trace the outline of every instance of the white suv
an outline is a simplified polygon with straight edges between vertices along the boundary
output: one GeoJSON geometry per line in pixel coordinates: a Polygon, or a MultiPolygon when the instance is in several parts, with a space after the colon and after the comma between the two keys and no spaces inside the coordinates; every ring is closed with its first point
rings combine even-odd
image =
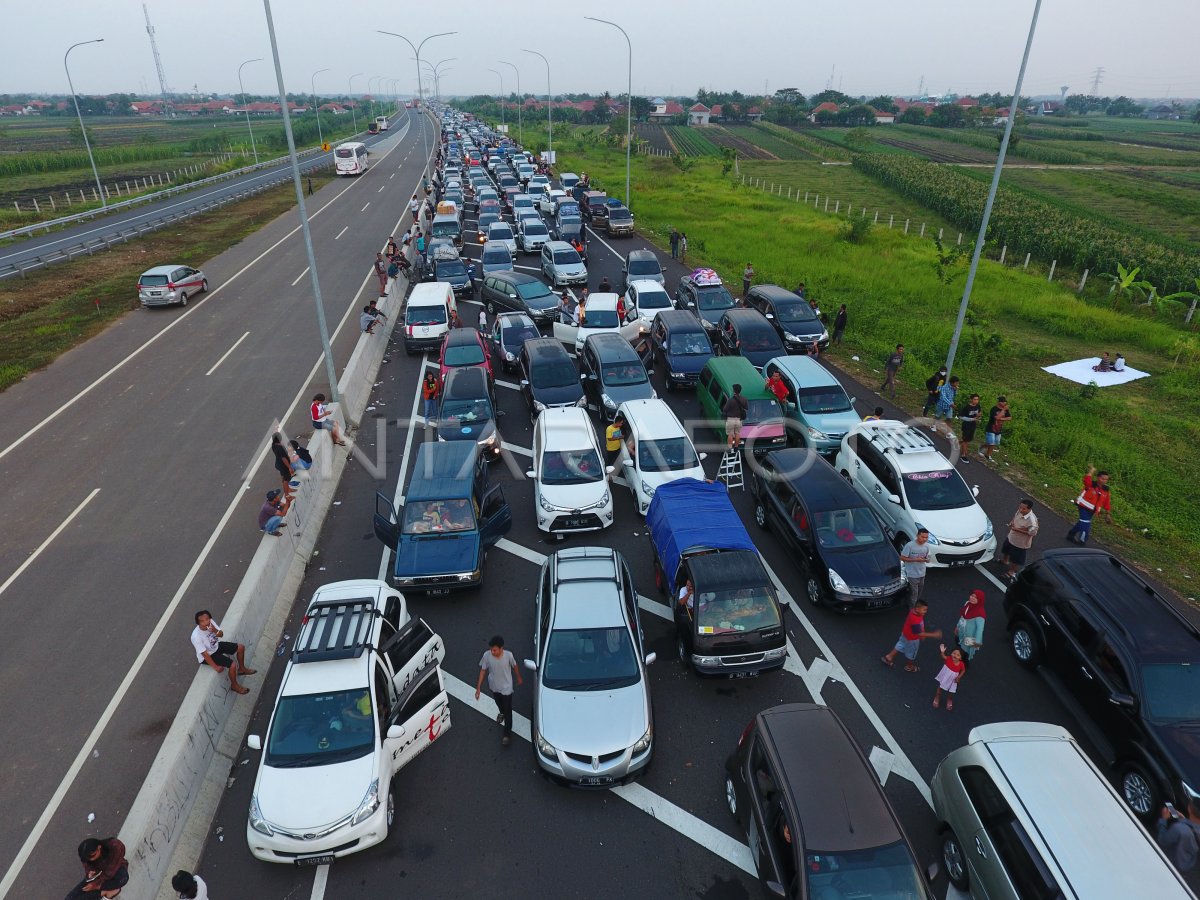
{"type": "Polygon", "coordinates": [[[586,410],[578,407],[555,407],[542,411],[535,422],[532,446],[532,469],[525,474],[534,481],[535,511],[539,530],[561,536],[567,533],[601,530],[612,525],[614,517],[613,500],[608,480],[614,468],[605,467],[596,434],[586,410]]]}
{"type": "Polygon", "coordinates": [[[886,532],[898,547],[912,539],[920,528],[927,528],[932,549],[929,565],[942,567],[971,565],[991,560],[997,545],[991,522],[975,499],[976,489],[969,488],[953,465],[937,450],[928,435],[899,421],[878,420],[861,423],[844,437],[834,465],[883,519],[886,532]]]}
{"type": "Polygon", "coordinates": [[[686,430],[665,401],[658,399],[640,399],[623,402],[616,411],[616,418],[625,420],[625,431],[616,464],[633,495],[640,514],[646,515],[656,488],[667,482],[683,478],[705,480],[706,475],[701,464],[707,454],[698,454],[686,430]]]}
{"type": "Polygon", "coordinates": [[[249,735],[247,746],[263,752],[253,790],[246,831],[250,852],[261,861],[318,866],[384,841],[395,816],[393,775],[451,728],[449,705],[439,665],[445,654],[442,641],[422,620],[410,618],[403,595],[380,580],[353,580],[324,585],[313,595],[286,667],[266,736],[249,735]]]}

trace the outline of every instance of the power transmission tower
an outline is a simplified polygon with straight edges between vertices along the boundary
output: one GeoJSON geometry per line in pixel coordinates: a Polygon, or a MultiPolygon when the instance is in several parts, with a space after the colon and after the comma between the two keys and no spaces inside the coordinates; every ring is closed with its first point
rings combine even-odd
{"type": "Polygon", "coordinates": [[[925,85],[924,75],[922,74],[920,78],[917,94],[918,100],[924,96],[924,83],[925,85]]]}
{"type": "Polygon", "coordinates": [[[164,71],[155,36],[155,30],[151,23],[147,5],[143,2],[143,7],[146,24],[146,30],[149,36],[150,41],[162,97],[166,99],[169,93],[164,71]]]}
{"type": "Polygon", "coordinates": [[[1094,71],[1091,87],[1091,96],[1099,96],[1099,86],[1105,71],[1105,67],[1097,67],[1094,71]]]}

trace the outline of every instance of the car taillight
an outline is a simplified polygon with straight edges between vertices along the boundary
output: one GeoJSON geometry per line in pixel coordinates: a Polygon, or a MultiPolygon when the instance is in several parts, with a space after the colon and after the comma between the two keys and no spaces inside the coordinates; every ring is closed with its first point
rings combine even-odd
{"type": "Polygon", "coordinates": [[[175,284],[170,282],[168,282],[166,286],[168,290],[174,290],[175,288],[175,284]]]}

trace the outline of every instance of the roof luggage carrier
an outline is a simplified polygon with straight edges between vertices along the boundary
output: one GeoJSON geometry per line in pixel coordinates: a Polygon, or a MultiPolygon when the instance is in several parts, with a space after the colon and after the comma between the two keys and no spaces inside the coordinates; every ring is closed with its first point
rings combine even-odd
{"type": "Polygon", "coordinates": [[[885,425],[881,422],[872,422],[869,428],[864,429],[869,435],[869,440],[883,453],[891,453],[896,454],[937,452],[933,441],[925,434],[908,425],[901,423],[885,425]]]}
{"type": "Polygon", "coordinates": [[[356,599],[316,603],[306,612],[302,629],[292,653],[292,661],[300,663],[359,658],[365,651],[373,646],[371,640],[375,619],[381,615],[373,598],[356,599]]]}

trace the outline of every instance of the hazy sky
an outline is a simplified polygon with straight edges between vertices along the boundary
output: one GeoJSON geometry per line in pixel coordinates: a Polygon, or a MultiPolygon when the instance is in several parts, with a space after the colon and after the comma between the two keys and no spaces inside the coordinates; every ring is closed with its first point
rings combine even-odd
{"type": "MultiPolygon", "coordinates": [[[[1034,0],[907,0],[737,0],[610,0],[576,3],[501,0],[496,3],[411,4],[377,0],[274,0],[273,8],[287,89],[308,92],[313,71],[329,67],[317,80],[318,93],[346,92],[348,76],[358,72],[399,78],[398,91],[413,94],[416,84],[411,51],[401,40],[374,33],[379,28],[403,33],[415,42],[429,33],[458,29],[458,35],[430,40],[421,56],[433,62],[457,56],[441,70],[443,94],[498,93],[500,81],[488,68],[502,70],[506,91],[516,88],[512,70],[495,62],[504,58],[519,66],[523,91],[546,93],[546,65],[520,48],[538,49],[550,59],[554,92],[625,91],[627,50],[619,31],[581,18],[592,13],[618,22],[629,32],[634,50],[633,90],[637,94],[692,94],[700,87],[758,93],[792,86],[809,95],[831,84],[849,94],[915,94],[923,76],[927,92],[1012,91],[1034,0]],[[475,23],[463,10],[488,9],[475,23]]],[[[1095,67],[1105,67],[1099,93],[1154,97],[1200,97],[1200,72],[1195,65],[1195,36],[1200,19],[1197,0],[1045,0],[1023,93],[1089,92],[1095,67]]],[[[157,93],[157,79],[140,1],[59,0],[50,15],[41,4],[0,1],[0,91],[67,92],[60,54],[72,43],[102,36],[106,42],[76,49],[71,56],[72,75],[79,93],[157,93]]],[[[237,91],[237,66],[246,58],[267,58],[244,68],[246,91],[264,94],[276,92],[262,0],[147,0],[170,89],[227,95],[237,91]]],[[[355,91],[366,91],[366,77],[354,79],[355,91]]]]}

